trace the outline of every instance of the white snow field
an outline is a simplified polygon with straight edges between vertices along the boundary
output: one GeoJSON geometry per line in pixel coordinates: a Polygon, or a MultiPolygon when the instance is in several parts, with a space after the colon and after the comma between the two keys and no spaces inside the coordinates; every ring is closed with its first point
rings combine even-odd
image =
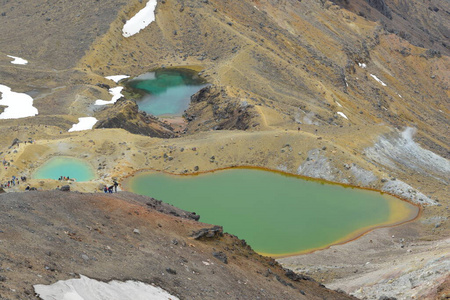
{"type": "Polygon", "coordinates": [[[111,100],[110,101],[100,100],[96,100],[95,105],[104,105],[113,104],[119,99],[124,96],[120,93],[123,89],[123,87],[115,87],[110,89],[109,90],[110,94],[113,96],[111,100]]]}
{"type": "Polygon", "coordinates": [[[348,120],[348,117],[342,112],[337,112],[337,114],[344,118],[348,120]]]}
{"type": "Polygon", "coordinates": [[[73,125],[68,131],[70,132],[79,131],[88,130],[92,129],[95,124],[96,124],[98,120],[96,118],[92,117],[80,117],[82,118],[78,118],[79,122],[79,123],[73,125]]]}
{"type": "Polygon", "coordinates": [[[105,77],[105,78],[113,81],[117,83],[121,80],[124,79],[131,77],[127,75],[112,75],[114,76],[109,76],[105,77]]]}
{"type": "Polygon", "coordinates": [[[146,27],[155,20],[155,11],[157,3],[157,0],[149,0],[144,8],[141,10],[133,17],[125,23],[122,32],[124,37],[130,37],[138,33],[138,32],[146,27]]]}
{"type": "Polygon", "coordinates": [[[25,65],[29,62],[28,61],[22,58],[14,56],[8,55],[7,56],[14,59],[15,60],[11,61],[12,64],[25,65]]]}
{"type": "Polygon", "coordinates": [[[0,119],[12,119],[23,118],[37,115],[38,113],[37,108],[33,107],[33,98],[25,93],[20,93],[12,92],[10,88],[4,85],[0,85],[0,106],[6,106],[3,113],[0,114],[0,119]]]}
{"type": "Polygon", "coordinates": [[[125,281],[127,282],[113,281],[107,283],[94,280],[80,274],[80,279],[72,279],[64,281],[59,281],[51,285],[34,285],[34,290],[39,297],[44,300],[102,300],[106,299],[111,300],[179,300],[179,298],[171,295],[162,289],[145,283],[134,281],[125,281]]]}

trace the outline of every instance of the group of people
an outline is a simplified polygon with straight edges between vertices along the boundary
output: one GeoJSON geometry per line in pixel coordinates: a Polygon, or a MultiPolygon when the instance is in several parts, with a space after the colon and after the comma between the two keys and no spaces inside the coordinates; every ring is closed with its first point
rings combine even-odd
{"type": "MultiPolygon", "coordinates": [[[[12,176],[11,180],[9,180],[4,183],[0,183],[0,188],[10,188],[12,187],[20,184],[20,182],[27,182],[27,177],[25,176],[20,176],[20,178],[15,176],[12,176]]],[[[106,184],[103,189],[104,193],[117,193],[117,191],[119,184],[118,182],[114,180],[112,185],[108,187],[106,184]]],[[[60,176],[58,180],[69,180],[71,179],[67,176],[60,176]]],[[[34,189],[36,188],[31,188],[28,184],[25,190],[28,190],[34,189]]],[[[60,189],[58,185],[57,189],[60,189]]]]}
{"type": "Polygon", "coordinates": [[[12,176],[11,180],[9,180],[4,183],[0,183],[0,187],[3,188],[10,188],[14,186],[19,185],[21,181],[24,182],[26,182],[27,178],[26,176],[21,176],[20,178],[15,176],[12,176]]]}
{"type": "Polygon", "coordinates": [[[118,185],[119,185],[117,181],[115,181],[114,180],[113,185],[112,185],[108,187],[106,184],[103,189],[104,193],[113,193],[113,192],[117,193],[117,189],[118,185]]]}

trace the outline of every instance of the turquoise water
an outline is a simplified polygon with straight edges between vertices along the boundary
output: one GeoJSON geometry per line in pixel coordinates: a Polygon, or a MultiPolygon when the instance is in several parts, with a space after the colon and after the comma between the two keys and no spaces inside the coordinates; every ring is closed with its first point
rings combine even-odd
{"type": "Polygon", "coordinates": [[[36,179],[53,179],[58,180],[62,176],[68,177],[77,181],[87,181],[91,180],[95,178],[95,174],[92,167],[84,161],[78,159],[67,157],[55,157],[48,161],[43,165],[36,170],[32,177],[36,179]]]}
{"type": "Polygon", "coordinates": [[[201,222],[223,225],[225,231],[246,240],[257,252],[274,256],[281,256],[325,247],[332,244],[353,238],[374,227],[394,224],[414,218],[418,212],[417,207],[393,197],[376,192],[304,180],[297,177],[287,176],[277,173],[252,169],[230,169],[212,173],[190,176],[179,176],[160,173],[142,173],[130,178],[126,185],[127,189],[139,194],[150,196],[189,211],[194,211],[201,216],[201,222]]]}
{"type": "Polygon", "coordinates": [[[128,82],[128,86],[138,91],[143,95],[141,99],[137,101],[140,110],[156,116],[181,116],[188,107],[190,103],[190,97],[202,88],[206,86],[205,82],[198,77],[195,71],[184,69],[162,69],[150,73],[144,74],[133,79],[128,82]]]}

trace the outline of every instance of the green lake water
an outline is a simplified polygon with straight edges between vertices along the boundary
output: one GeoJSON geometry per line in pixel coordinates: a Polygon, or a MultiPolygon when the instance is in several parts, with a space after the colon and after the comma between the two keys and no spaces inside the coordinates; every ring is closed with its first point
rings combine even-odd
{"type": "Polygon", "coordinates": [[[33,178],[38,179],[53,179],[58,180],[61,176],[65,176],[78,181],[87,181],[91,180],[95,178],[95,174],[93,169],[90,165],[83,161],[75,158],[65,157],[54,157],[48,161],[36,170],[32,176],[33,178]]]}
{"type": "Polygon", "coordinates": [[[139,109],[155,116],[181,116],[188,107],[190,103],[190,97],[206,85],[205,81],[201,79],[197,76],[197,72],[186,69],[161,69],[154,72],[144,74],[128,81],[127,86],[142,94],[142,98],[137,101],[139,109]]]}
{"type": "Polygon", "coordinates": [[[306,180],[293,176],[288,176],[278,173],[253,169],[229,169],[211,173],[189,176],[171,175],[155,172],[141,173],[129,178],[125,185],[128,189],[136,193],[150,196],[186,210],[195,212],[200,215],[202,222],[222,225],[225,231],[246,240],[257,252],[275,257],[304,252],[325,247],[332,244],[352,239],[375,227],[391,225],[413,219],[419,214],[417,207],[391,196],[382,193],[306,180]]]}

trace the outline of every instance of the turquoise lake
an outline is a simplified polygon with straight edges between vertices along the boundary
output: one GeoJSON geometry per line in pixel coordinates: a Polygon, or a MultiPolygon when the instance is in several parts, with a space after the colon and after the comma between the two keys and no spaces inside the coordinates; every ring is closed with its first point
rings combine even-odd
{"type": "Polygon", "coordinates": [[[48,161],[36,170],[32,176],[32,178],[39,179],[53,179],[58,180],[61,176],[65,176],[78,181],[87,181],[91,180],[95,178],[95,174],[93,169],[90,165],[83,161],[79,159],[68,157],[54,157],[48,161]]]}
{"type": "Polygon", "coordinates": [[[417,207],[391,196],[377,192],[306,180],[293,176],[287,176],[279,173],[253,169],[230,169],[211,173],[187,176],[173,175],[154,172],[140,173],[128,179],[125,185],[127,189],[138,194],[147,195],[200,215],[202,222],[222,225],[225,231],[246,240],[257,252],[275,257],[301,253],[325,247],[333,244],[350,240],[378,226],[387,226],[407,221],[415,218],[419,211],[417,207]]]}
{"type": "Polygon", "coordinates": [[[207,85],[205,81],[198,77],[197,72],[186,69],[161,69],[154,72],[147,73],[128,81],[127,86],[133,89],[143,96],[137,102],[139,109],[155,116],[181,116],[189,106],[191,96],[207,85]]]}

